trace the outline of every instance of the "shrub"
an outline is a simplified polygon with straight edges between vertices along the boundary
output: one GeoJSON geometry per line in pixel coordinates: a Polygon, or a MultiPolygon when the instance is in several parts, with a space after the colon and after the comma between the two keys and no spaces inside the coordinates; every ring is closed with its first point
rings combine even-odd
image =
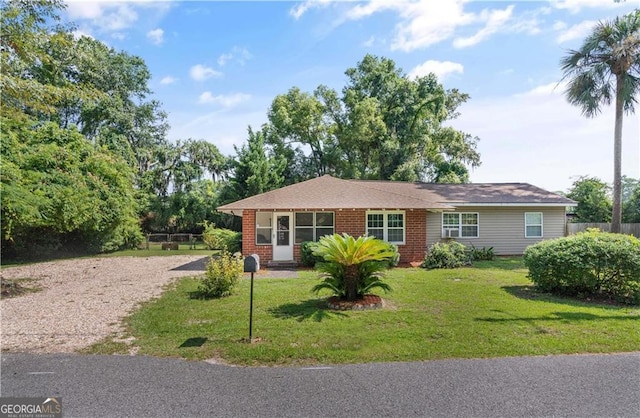
{"type": "Polygon", "coordinates": [[[241,233],[227,229],[215,228],[215,224],[204,221],[205,228],[202,235],[203,241],[208,248],[212,250],[225,250],[231,253],[233,253],[241,251],[241,233]]]}
{"type": "Polygon", "coordinates": [[[541,242],[527,248],[524,254],[524,263],[529,269],[529,277],[540,291],[581,297],[592,296],[603,296],[625,303],[640,304],[640,240],[630,235],[604,233],[597,230],[590,230],[572,236],[541,242]]]}
{"type": "Polygon", "coordinates": [[[476,248],[473,244],[467,249],[470,261],[490,261],[494,259],[495,255],[493,247],[488,247],[476,248]]]}
{"type": "Polygon", "coordinates": [[[313,253],[317,246],[317,243],[310,241],[306,241],[301,243],[300,249],[301,255],[301,264],[306,267],[315,267],[316,264],[325,260],[320,256],[316,255],[313,253]]]}
{"type": "Polygon", "coordinates": [[[398,250],[398,246],[395,244],[390,244],[390,249],[395,253],[392,257],[391,256],[387,262],[387,266],[388,268],[397,267],[399,263],[400,259],[400,254],[398,250]]]}
{"type": "Polygon", "coordinates": [[[433,244],[429,249],[421,266],[428,269],[449,268],[454,268],[463,266],[469,264],[469,257],[467,253],[465,245],[455,241],[433,244]]]}
{"type": "Polygon", "coordinates": [[[386,291],[392,290],[386,283],[382,282],[383,271],[387,269],[389,261],[397,252],[387,243],[371,236],[354,238],[346,233],[342,235],[336,234],[322,237],[315,247],[314,254],[323,258],[324,262],[318,264],[317,268],[321,273],[322,282],[314,287],[311,291],[318,292],[323,289],[328,289],[341,298],[351,301],[361,298],[369,291],[374,288],[380,288],[386,291]]]}
{"type": "Polygon", "coordinates": [[[238,254],[231,254],[224,249],[219,256],[211,257],[206,267],[206,271],[204,275],[200,280],[197,293],[199,297],[208,298],[217,298],[229,296],[243,273],[243,264],[242,257],[238,254]]]}

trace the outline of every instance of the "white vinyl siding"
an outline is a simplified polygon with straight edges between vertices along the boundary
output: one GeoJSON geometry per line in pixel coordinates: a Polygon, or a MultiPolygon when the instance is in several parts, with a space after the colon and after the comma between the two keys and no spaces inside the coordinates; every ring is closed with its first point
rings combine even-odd
{"type": "Polygon", "coordinates": [[[367,235],[372,236],[390,243],[401,245],[405,245],[405,229],[406,219],[404,211],[368,211],[366,214],[366,221],[367,235]]]}
{"type": "MultiPolygon", "coordinates": [[[[542,240],[565,236],[566,225],[565,220],[565,207],[530,207],[467,207],[454,213],[478,213],[479,231],[479,236],[471,241],[463,239],[453,238],[462,243],[472,243],[476,248],[493,247],[496,254],[501,255],[519,255],[523,253],[526,247],[542,240]],[[542,225],[544,238],[526,237],[525,224],[525,214],[533,212],[542,214],[542,225]]],[[[427,217],[427,248],[437,242],[442,241],[442,213],[428,212],[427,217]]]]}
{"type": "Polygon", "coordinates": [[[524,214],[525,222],[525,238],[543,238],[543,216],[542,212],[527,212],[524,214]]]}

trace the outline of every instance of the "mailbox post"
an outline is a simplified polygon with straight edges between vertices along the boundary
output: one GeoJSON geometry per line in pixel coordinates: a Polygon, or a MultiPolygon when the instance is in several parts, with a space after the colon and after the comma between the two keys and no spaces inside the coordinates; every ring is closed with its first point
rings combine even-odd
{"type": "Polygon", "coordinates": [[[249,341],[250,345],[253,341],[252,336],[253,308],[253,300],[254,278],[254,273],[258,272],[260,268],[259,263],[259,257],[257,254],[253,254],[244,258],[244,272],[251,272],[250,297],[250,302],[249,325],[249,341]]]}

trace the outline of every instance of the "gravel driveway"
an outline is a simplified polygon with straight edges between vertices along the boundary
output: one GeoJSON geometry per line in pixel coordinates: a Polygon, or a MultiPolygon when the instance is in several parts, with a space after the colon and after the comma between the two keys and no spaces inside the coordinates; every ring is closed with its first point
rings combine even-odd
{"type": "Polygon", "coordinates": [[[43,291],[0,300],[1,326],[0,345],[3,352],[59,353],[73,352],[122,331],[120,324],[122,319],[142,302],[149,300],[160,295],[164,287],[178,277],[193,275],[200,273],[184,266],[204,258],[193,254],[192,256],[90,258],[49,262],[3,269],[0,274],[4,278],[29,278],[37,280],[29,285],[40,287],[43,291]]]}

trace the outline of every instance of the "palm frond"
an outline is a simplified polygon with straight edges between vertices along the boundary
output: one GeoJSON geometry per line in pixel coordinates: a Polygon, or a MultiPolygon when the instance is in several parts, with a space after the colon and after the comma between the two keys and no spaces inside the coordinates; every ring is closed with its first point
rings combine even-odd
{"type": "Polygon", "coordinates": [[[586,117],[593,117],[600,113],[601,107],[611,104],[615,96],[615,84],[618,77],[623,77],[623,87],[622,96],[625,112],[633,112],[637,99],[637,95],[640,90],[639,80],[640,74],[640,9],[610,21],[602,21],[598,23],[584,41],[580,48],[576,50],[570,50],[566,56],[561,59],[560,66],[563,73],[562,81],[568,80],[565,92],[568,101],[573,105],[579,106],[586,117]]]}

